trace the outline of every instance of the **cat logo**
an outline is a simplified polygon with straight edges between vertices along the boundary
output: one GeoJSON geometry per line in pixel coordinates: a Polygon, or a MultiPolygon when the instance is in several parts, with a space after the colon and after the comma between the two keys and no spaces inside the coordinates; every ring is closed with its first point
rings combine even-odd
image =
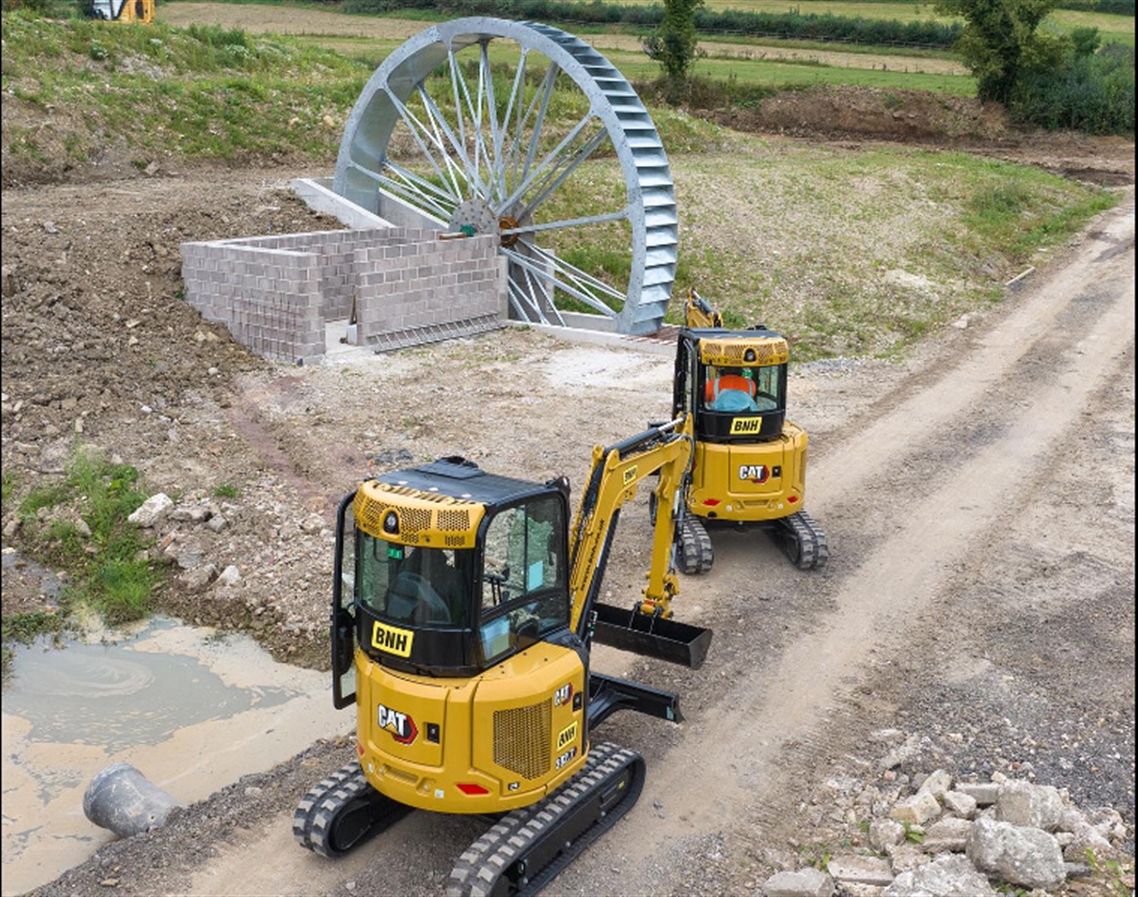
{"type": "Polygon", "coordinates": [[[414,634],[412,631],[392,627],[376,621],[373,626],[373,633],[371,641],[373,647],[383,652],[406,658],[410,656],[412,642],[414,634]]]}
{"type": "Polygon", "coordinates": [[[567,683],[556,690],[553,697],[553,707],[561,706],[569,703],[572,697],[573,691],[572,683],[567,683]]]}
{"type": "Polygon", "coordinates": [[[623,485],[627,486],[631,482],[635,480],[638,467],[636,464],[627,469],[623,475],[623,485]]]}
{"type": "Polygon", "coordinates": [[[756,435],[760,433],[762,424],[762,417],[737,417],[732,419],[730,431],[730,435],[756,435]]]}
{"type": "Polygon", "coordinates": [[[769,473],[768,468],[764,465],[740,465],[738,474],[740,480],[748,481],[758,484],[764,483],[768,479],[769,473]]]}
{"type": "Polygon", "coordinates": [[[559,733],[557,737],[557,750],[560,751],[566,748],[576,740],[577,734],[578,724],[574,722],[559,733]]]}
{"type": "Polygon", "coordinates": [[[411,744],[417,736],[418,730],[412,718],[406,714],[389,708],[382,704],[378,704],[378,724],[380,728],[390,731],[395,741],[402,744],[411,744]]]}

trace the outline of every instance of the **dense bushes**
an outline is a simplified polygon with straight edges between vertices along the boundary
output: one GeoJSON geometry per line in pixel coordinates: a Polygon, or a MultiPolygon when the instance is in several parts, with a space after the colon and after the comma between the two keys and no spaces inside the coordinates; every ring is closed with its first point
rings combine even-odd
{"type": "Polygon", "coordinates": [[[1122,15],[1135,16],[1135,0],[1059,0],[1055,7],[1059,9],[1122,15]]]}
{"type": "Polygon", "coordinates": [[[1018,120],[1050,129],[1071,129],[1093,134],[1133,134],[1135,127],[1135,50],[1120,44],[1111,44],[1096,53],[1073,53],[1059,66],[1053,69],[1028,72],[1016,85],[1009,104],[1011,112],[1018,120]]]}
{"type": "MultiPolygon", "coordinates": [[[[835,41],[888,45],[948,48],[960,35],[962,26],[931,21],[909,23],[799,12],[769,13],[700,9],[696,15],[696,28],[701,34],[726,33],[802,40],[835,41]]],[[[485,15],[562,24],[585,23],[603,25],[624,25],[641,28],[658,28],[664,20],[664,5],[627,6],[596,1],[585,4],[552,0],[378,0],[346,0],[343,7],[347,12],[372,13],[412,8],[437,10],[459,15],[485,15]]]]}
{"type": "Polygon", "coordinates": [[[929,20],[904,23],[894,20],[855,18],[799,12],[777,13],[702,10],[696,17],[696,27],[701,33],[729,32],[747,35],[773,36],[786,39],[832,41],[886,45],[947,48],[960,36],[961,26],[957,24],[944,24],[929,20]]]}
{"type": "Polygon", "coordinates": [[[0,0],[0,8],[4,12],[11,12],[22,10],[37,14],[43,15],[49,13],[53,4],[51,0],[0,0]]]}
{"type": "MultiPolygon", "coordinates": [[[[1054,7],[1058,9],[1135,16],[1135,0],[1058,0],[1054,7]]],[[[877,3],[892,3],[900,5],[920,6],[925,0],[873,0],[877,3]]],[[[808,7],[812,0],[799,0],[808,7]]]]}

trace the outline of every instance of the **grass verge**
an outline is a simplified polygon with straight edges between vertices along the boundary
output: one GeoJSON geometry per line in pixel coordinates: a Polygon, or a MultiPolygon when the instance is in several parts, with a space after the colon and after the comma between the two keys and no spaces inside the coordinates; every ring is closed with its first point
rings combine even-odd
{"type": "MultiPolygon", "coordinates": [[[[19,526],[14,533],[13,544],[27,557],[49,569],[64,572],[66,584],[59,596],[58,608],[38,609],[3,617],[4,670],[11,659],[11,642],[29,643],[42,634],[59,634],[74,626],[81,613],[96,612],[111,626],[143,618],[150,612],[164,578],[148,553],[153,539],[127,519],[147,498],[139,486],[139,473],[134,467],[109,460],[96,450],[77,445],[61,479],[34,483],[24,490],[17,507],[19,526]]],[[[14,501],[21,490],[16,476],[4,474],[4,502],[14,501]]]]}

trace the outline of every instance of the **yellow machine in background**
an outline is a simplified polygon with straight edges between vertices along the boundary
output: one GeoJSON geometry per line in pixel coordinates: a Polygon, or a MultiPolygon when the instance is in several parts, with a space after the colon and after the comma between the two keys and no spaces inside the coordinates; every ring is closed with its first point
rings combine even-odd
{"type": "Polygon", "coordinates": [[[155,0],[91,0],[91,16],[95,18],[126,23],[135,23],[148,24],[154,21],[156,7],[155,0]]]}
{"type": "Polygon", "coordinates": [[[685,496],[688,513],[680,525],[679,570],[693,575],[709,571],[715,558],[708,527],[765,528],[797,567],[808,570],[825,566],[830,555],[826,535],[804,509],[808,437],[802,429],[786,419],[789,346],[784,336],[760,326],[742,330],[724,329],[720,314],[692,289],[685,307],[685,326],[678,336],[672,414],[689,416],[694,422],[695,454],[685,496]]]}
{"type": "Polygon", "coordinates": [[[693,447],[690,419],[682,417],[607,448],[598,447],[573,522],[569,526],[569,486],[565,478],[535,483],[488,473],[456,456],[365,481],[339,508],[332,617],[333,698],[336,708],[356,705],[358,760],[310,790],[294,813],[294,835],[303,846],[326,856],[342,854],[413,809],[491,816],[497,823],[460,857],[451,876],[448,894],[533,894],[635,803],[643,784],[644,762],[635,751],[593,741],[593,730],[615,710],[631,709],[668,720],[680,720],[676,695],[600,674],[589,666],[593,640],[697,668],[704,659],[712,633],[673,621],[675,524],[693,447]],[[644,478],[658,474],[653,550],[644,594],[624,608],[597,601],[619,511],[644,478]]]}

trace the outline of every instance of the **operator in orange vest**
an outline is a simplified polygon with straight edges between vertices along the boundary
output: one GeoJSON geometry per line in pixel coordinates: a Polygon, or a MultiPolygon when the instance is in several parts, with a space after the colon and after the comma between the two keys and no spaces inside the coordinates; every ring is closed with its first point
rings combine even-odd
{"type": "Polygon", "coordinates": [[[705,407],[712,411],[738,412],[758,410],[754,398],[756,391],[756,385],[754,381],[730,368],[722,368],[717,371],[717,376],[707,381],[705,385],[705,407]]]}

